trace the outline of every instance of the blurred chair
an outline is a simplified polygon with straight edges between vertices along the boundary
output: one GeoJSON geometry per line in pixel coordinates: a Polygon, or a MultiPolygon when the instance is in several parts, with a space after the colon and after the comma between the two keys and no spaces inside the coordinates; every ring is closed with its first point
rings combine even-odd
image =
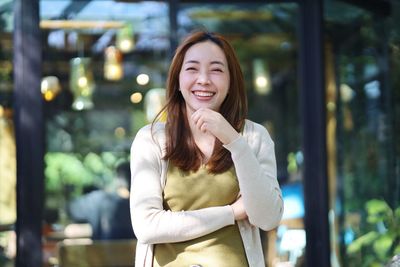
{"type": "Polygon", "coordinates": [[[58,255],[59,267],[130,267],[134,266],[134,261],[136,245],[136,240],[117,240],[97,241],[93,241],[89,239],[67,239],[59,243],[58,248],[58,255]]]}

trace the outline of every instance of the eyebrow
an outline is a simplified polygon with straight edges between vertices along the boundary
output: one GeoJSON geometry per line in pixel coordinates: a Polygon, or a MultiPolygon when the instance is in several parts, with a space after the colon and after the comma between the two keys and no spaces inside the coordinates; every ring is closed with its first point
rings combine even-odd
{"type": "MultiPolygon", "coordinates": [[[[200,62],[196,60],[189,60],[183,63],[185,64],[189,64],[193,63],[196,64],[200,64],[200,62]]],[[[211,64],[217,64],[223,66],[225,66],[225,64],[221,61],[211,61],[211,64]]]]}

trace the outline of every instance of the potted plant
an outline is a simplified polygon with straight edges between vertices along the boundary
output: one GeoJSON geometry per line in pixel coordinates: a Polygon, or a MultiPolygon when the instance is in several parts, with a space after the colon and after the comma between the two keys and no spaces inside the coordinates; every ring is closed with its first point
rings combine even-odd
{"type": "Polygon", "coordinates": [[[400,206],[393,210],[384,200],[372,199],[365,204],[367,215],[366,219],[367,225],[367,232],[356,238],[347,248],[348,255],[354,255],[358,254],[361,255],[362,261],[362,266],[374,267],[377,266],[381,267],[388,263],[394,256],[400,253],[400,206]]]}

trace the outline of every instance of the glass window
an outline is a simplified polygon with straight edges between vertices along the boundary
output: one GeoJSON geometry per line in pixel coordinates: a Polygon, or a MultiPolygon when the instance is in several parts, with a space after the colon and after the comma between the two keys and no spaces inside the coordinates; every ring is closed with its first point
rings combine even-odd
{"type": "Polygon", "coordinates": [[[328,164],[330,187],[330,194],[332,239],[333,266],[386,266],[394,255],[400,253],[399,236],[394,210],[399,208],[399,178],[395,168],[396,154],[393,103],[398,96],[399,74],[398,50],[399,51],[398,28],[394,23],[400,11],[398,4],[393,4],[391,18],[385,18],[370,11],[337,1],[327,1],[325,16],[325,26],[327,33],[325,46],[327,77],[327,105],[328,164]]]}
{"type": "Polygon", "coordinates": [[[203,29],[212,32],[217,32],[226,36],[236,51],[244,74],[249,104],[249,119],[262,124],[268,129],[275,143],[278,171],[278,178],[282,187],[285,206],[285,211],[281,226],[277,230],[262,234],[267,266],[278,266],[278,264],[298,264],[302,263],[305,246],[305,233],[303,223],[304,208],[303,201],[302,176],[302,167],[303,157],[301,147],[301,135],[299,111],[298,66],[298,37],[297,26],[299,10],[297,4],[259,4],[248,3],[244,4],[182,4],[178,13],[178,31],[180,38],[192,30],[203,29]]]}
{"type": "Polygon", "coordinates": [[[130,265],[134,257],[133,236],[129,212],[129,156],[131,143],[138,129],[152,120],[164,98],[164,84],[168,67],[170,51],[168,5],[162,2],[86,1],[51,1],[41,0],[40,5],[40,14],[43,45],[43,75],[41,88],[44,100],[46,135],[44,236],[44,251],[45,265],[60,264],[67,266],[96,265],[100,262],[111,261],[110,265],[116,265],[115,258],[106,258],[114,253],[122,265],[130,265]],[[77,251],[85,250],[93,250],[97,257],[91,257],[91,252],[78,256],[77,251]],[[126,258],[120,256],[123,251],[128,251],[126,258]],[[98,253],[105,248],[109,253],[98,253]],[[124,222],[115,227],[115,222],[124,222]]]}
{"type": "Polygon", "coordinates": [[[12,102],[13,80],[12,64],[13,42],[12,34],[13,32],[13,6],[12,1],[0,1],[0,266],[11,266],[14,260],[16,251],[15,234],[13,226],[16,220],[16,148],[14,131],[12,102]]]}

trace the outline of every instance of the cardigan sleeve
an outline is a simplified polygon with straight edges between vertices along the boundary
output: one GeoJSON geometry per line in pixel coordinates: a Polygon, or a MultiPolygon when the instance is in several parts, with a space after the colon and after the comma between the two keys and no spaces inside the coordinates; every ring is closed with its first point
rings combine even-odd
{"type": "MultiPolygon", "coordinates": [[[[213,207],[190,211],[185,211],[175,212],[163,209],[163,187],[161,184],[161,176],[163,173],[162,154],[161,147],[157,142],[156,136],[152,137],[151,126],[146,126],[139,131],[134,140],[131,149],[131,183],[130,206],[132,224],[136,237],[140,242],[148,244],[180,242],[193,239],[208,234],[225,226],[234,224],[234,218],[232,209],[229,205],[225,206],[213,207]]],[[[156,135],[160,133],[153,133],[156,135]]]]}
{"type": "Polygon", "coordinates": [[[244,132],[244,136],[239,137],[231,143],[223,146],[231,152],[231,156],[234,164],[245,209],[250,223],[266,231],[270,230],[278,226],[283,213],[283,202],[280,188],[277,179],[276,162],[274,148],[274,144],[267,130],[261,125],[252,122],[248,122],[248,130],[244,132]]]}

